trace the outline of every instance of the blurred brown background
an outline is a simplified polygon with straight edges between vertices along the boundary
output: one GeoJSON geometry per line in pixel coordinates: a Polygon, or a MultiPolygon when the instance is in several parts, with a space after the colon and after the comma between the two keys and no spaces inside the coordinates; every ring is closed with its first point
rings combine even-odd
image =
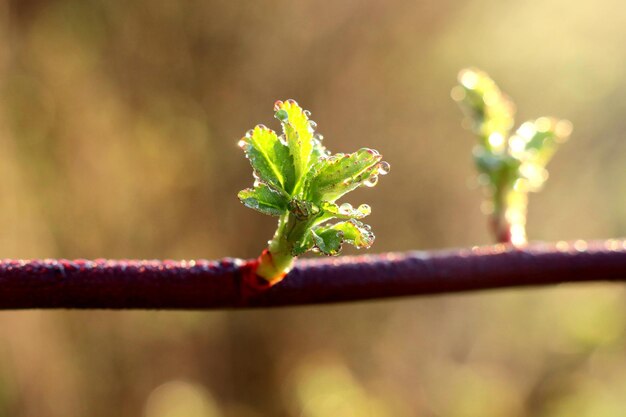
{"type": "MultiPolygon", "coordinates": [[[[620,1],[573,2],[564,0],[508,1],[495,0],[286,2],[45,0],[0,1],[0,258],[208,258],[257,256],[275,227],[275,220],[242,207],[235,192],[252,184],[251,170],[235,142],[256,122],[276,127],[271,106],[276,99],[294,98],[311,111],[331,150],[345,153],[366,145],[382,151],[393,170],[375,189],[359,190],[347,201],[372,205],[371,223],[377,235],[374,252],[489,244],[479,190],[472,189],[471,134],[460,127],[461,114],[448,95],[459,69],[473,64],[489,72],[518,105],[518,122],[547,114],[571,119],[575,133],[550,164],[551,177],[544,192],[530,197],[529,237],[535,240],[604,238],[626,234],[626,56],[624,49],[626,9],[620,1]]],[[[626,416],[626,299],[622,286],[578,285],[544,290],[520,290],[335,306],[236,312],[5,312],[0,314],[0,416],[181,417],[367,417],[626,416]]]]}

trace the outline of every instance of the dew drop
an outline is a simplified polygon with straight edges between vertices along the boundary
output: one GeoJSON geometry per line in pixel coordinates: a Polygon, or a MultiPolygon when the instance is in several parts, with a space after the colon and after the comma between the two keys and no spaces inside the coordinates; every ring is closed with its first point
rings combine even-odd
{"type": "Polygon", "coordinates": [[[546,117],[541,117],[537,119],[536,119],[534,123],[537,131],[542,133],[546,132],[552,127],[553,123],[553,122],[550,118],[546,117]]]}
{"type": "Polygon", "coordinates": [[[279,109],[281,110],[276,111],[275,116],[278,120],[282,122],[286,122],[288,120],[289,116],[287,111],[283,109],[279,109]]]}
{"type": "Polygon", "coordinates": [[[361,204],[358,208],[357,210],[364,216],[371,214],[371,207],[367,204],[361,204]]]}
{"type": "Polygon", "coordinates": [[[555,132],[557,136],[561,141],[566,139],[572,132],[573,128],[571,122],[567,120],[560,120],[560,121],[556,123],[555,130],[555,132]]]}
{"type": "Polygon", "coordinates": [[[377,184],[378,180],[378,175],[373,175],[371,176],[362,183],[367,187],[373,187],[377,184]]]}
{"type": "Polygon", "coordinates": [[[479,75],[475,72],[471,70],[467,69],[460,72],[459,77],[458,77],[461,84],[468,89],[474,89],[477,85],[479,81],[479,75]]]}
{"type": "Polygon", "coordinates": [[[311,120],[308,122],[308,126],[311,131],[314,131],[317,127],[317,123],[315,121],[311,120]]]}
{"type": "Polygon", "coordinates": [[[370,160],[374,159],[379,155],[378,152],[372,149],[368,148],[362,148],[357,151],[357,156],[360,161],[370,160]]]}
{"type": "Polygon", "coordinates": [[[303,112],[306,117],[310,117],[311,116],[311,112],[308,110],[304,110],[303,112]]]}
{"type": "Polygon", "coordinates": [[[254,132],[254,131],[255,130],[251,129],[247,131],[245,136],[248,138],[251,138],[253,136],[254,132]]]}
{"type": "Polygon", "coordinates": [[[387,175],[390,171],[390,165],[388,162],[384,161],[382,161],[378,166],[378,174],[381,175],[387,175]]]}
{"type": "Polygon", "coordinates": [[[247,141],[244,139],[242,139],[238,141],[237,146],[240,148],[245,150],[245,149],[247,145],[247,141]]]}
{"type": "Polygon", "coordinates": [[[619,240],[615,239],[606,240],[604,245],[607,250],[613,251],[617,251],[619,248],[619,240]]]}
{"type": "Polygon", "coordinates": [[[283,101],[279,100],[277,100],[274,104],[274,109],[275,111],[279,111],[282,107],[283,105],[283,101]]]}
{"type": "Polygon", "coordinates": [[[339,213],[342,214],[346,215],[351,213],[353,210],[353,206],[349,203],[343,203],[339,208],[339,213]]]}
{"type": "Polygon", "coordinates": [[[451,96],[453,100],[459,102],[465,99],[466,95],[465,90],[460,86],[456,86],[452,89],[451,94],[451,96]]]}
{"type": "Polygon", "coordinates": [[[560,252],[565,252],[569,250],[569,246],[568,242],[564,241],[558,241],[555,246],[556,246],[556,249],[560,252]]]}
{"type": "Polygon", "coordinates": [[[587,250],[588,246],[586,241],[582,240],[578,240],[574,242],[574,249],[579,252],[584,252],[587,250]]]}
{"type": "Polygon", "coordinates": [[[535,135],[537,132],[536,128],[534,124],[530,122],[524,122],[518,129],[516,133],[527,141],[531,140],[535,135]]]}
{"type": "Polygon", "coordinates": [[[320,142],[322,142],[324,138],[324,136],[323,135],[319,133],[315,133],[312,137],[320,142]]]}
{"type": "Polygon", "coordinates": [[[291,105],[296,105],[296,106],[298,105],[296,101],[293,99],[289,99],[288,98],[287,103],[291,105]]]}

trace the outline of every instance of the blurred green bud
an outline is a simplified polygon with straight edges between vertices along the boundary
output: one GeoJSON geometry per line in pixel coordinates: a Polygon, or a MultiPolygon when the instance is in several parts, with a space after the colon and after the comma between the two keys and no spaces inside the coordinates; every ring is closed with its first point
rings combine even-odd
{"type": "Polygon", "coordinates": [[[513,133],[515,105],[499,88],[487,73],[475,68],[461,70],[458,76],[458,85],[453,88],[451,96],[460,105],[466,116],[465,123],[478,138],[478,143],[473,152],[475,164],[480,174],[481,183],[485,188],[488,200],[484,210],[492,217],[491,222],[497,240],[521,245],[527,243],[525,230],[527,206],[527,193],[540,190],[548,177],[548,172],[545,167],[554,154],[559,145],[567,140],[573,128],[569,121],[546,117],[522,123],[517,130],[513,133]]]}

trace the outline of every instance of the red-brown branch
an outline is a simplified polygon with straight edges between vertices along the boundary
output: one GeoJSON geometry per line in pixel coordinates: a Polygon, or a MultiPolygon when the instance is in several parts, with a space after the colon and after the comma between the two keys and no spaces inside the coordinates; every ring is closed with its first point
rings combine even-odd
{"type": "Polygon", "coordinates": [[[614,239],[606,241],[584,242],[535,243],[522,250],[503,245],[444,251],[395,253],[366,256],[301,260],[282,282],[268,289],[255,286],[250,278],[252,262],[233,259],[218,261],[190,261],[52,260],[30,261],[8,260],[0,262],[0,309],[51,308],[168,309],[204,309],[266,307],[327,303],[524,286],[536,286],[570,282],[595,281],[626,281],[626,239],[614,239]]]}

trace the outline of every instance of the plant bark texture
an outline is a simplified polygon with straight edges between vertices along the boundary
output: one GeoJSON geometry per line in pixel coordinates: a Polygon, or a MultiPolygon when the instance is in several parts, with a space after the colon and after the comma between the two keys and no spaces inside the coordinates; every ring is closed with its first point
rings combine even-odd
{"type": "Polygon", "coordinates": [[[0,260],[0,309],[64,308],[97,309],[210,309],[271,307],[331,303],[398,297],[419,296],[511,287],[540,286],[572,282],[611,281],[626,281],[626,239],[611,239],[604,241],[583,241],[547,243],[534,243],[522,249],[502,244],[464,249],[433,251],[417,251],[360,256],[299,260],[284,280],[272,287],[260,286],[254,275],[255,260],[225,259],[217,261],[95,260],[0,260]]]}

